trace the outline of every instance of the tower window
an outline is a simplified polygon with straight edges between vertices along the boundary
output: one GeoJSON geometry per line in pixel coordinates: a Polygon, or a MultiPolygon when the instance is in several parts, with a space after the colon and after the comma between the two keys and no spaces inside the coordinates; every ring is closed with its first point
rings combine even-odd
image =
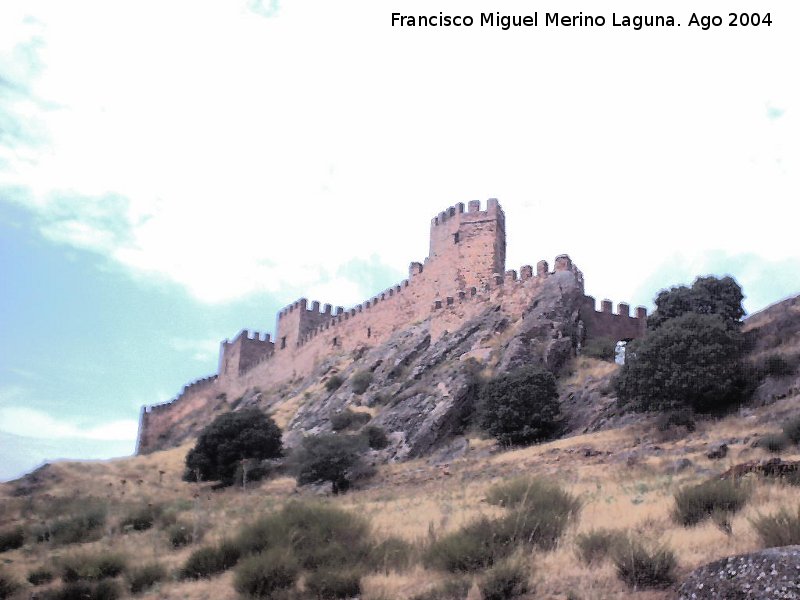
{"type": "Polygon", "coordinates": [[[453,236],[454,244],[458,244],[460,240],[460,234],[461,233],[457,232],[453,234],[453,236]]]}
{"type": "Polygon", "coordinates": [[[281,339],[281,349],[285,349],[286,347],[286,336],[283,336],[281,339]]]}
{"type": "Polygon", "coordinates": [[[333,346],[337,346],[338,344],[338,338],[336,337],[334,337],[332,343],[333,346]]]}
{"type": "Polygon", "coordinates": [[[367,330],[367,337],[370,338],[371,336],[371,328],[368,327],[367,330]]]}

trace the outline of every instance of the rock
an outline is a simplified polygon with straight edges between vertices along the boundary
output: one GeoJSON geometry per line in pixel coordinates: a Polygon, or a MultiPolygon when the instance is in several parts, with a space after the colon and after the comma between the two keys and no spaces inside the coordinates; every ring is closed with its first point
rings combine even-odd
{"type": "Polygon", "coordinates": [[[769,599],[800,600],[800,546],[790,546],[781,548],[771,548],[752,553],[727,558],[712,562],[692,571],[678,588],[679,600],[722,600],[769,599]]]}
{"type": "Polygon", "coordinates": [[[716,460],[724,458],[728,453],[728,446],[725,442],[720,442],[712,445],[706,455],[708,459],[716,460]]]}
{"type": "Polygon", "coordinates": [[[603,454],[603,453],[590,446],[580,448],[580,453],[585,457],[592,457],[597,456],[603,454]]]}

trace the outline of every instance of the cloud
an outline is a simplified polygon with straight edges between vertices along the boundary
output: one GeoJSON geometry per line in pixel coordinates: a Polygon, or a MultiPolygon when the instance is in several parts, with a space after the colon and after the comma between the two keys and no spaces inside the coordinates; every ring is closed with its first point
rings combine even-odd
{"type": "Polygon", "coordinates": [[[212,338],[202,339],[176,338],[170,339],[169,343],[172,348],[177,351],[189,355],[194,360],[200,362],[210,362],[217,358],[219,353],[220,341],[212,338]]]}
{"type": "Polygon", "coordinates": [[[59,439],[130,442],[135,440],[138,432],[138,423],[134,420],[117,420],[90,426],[82,425],[73,421],[59,420],[42,411],[25,407],[4,406],[0,408],[0,431],[17,436],[42,439],[59,439]]]}

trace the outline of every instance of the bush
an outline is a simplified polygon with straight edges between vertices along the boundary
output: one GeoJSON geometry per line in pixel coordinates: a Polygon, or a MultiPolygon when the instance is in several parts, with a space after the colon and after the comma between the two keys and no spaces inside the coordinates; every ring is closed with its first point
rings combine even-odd
{"type": "Polygon", "coordinates": [[[359,428],[371,420],[371,414],[364,412],[357,412],[349,409],[345,409],[337,413],[332,413],[330,416],[331,425],[334,431],[339,432],[359,428]]]}
{"type": "Polygon", "coordinates": [[[104,552],[97,554],[76,554],[64,558],[61,567],[61,579],[67,583],[84,580],[93,581],[116,577],[125,571],[127,561],[122,555],[104,552]]]}
{"type": "Polygon", "coordinates": [[[37,586],[51,582],[54,578],[53,574],[48,568],[40,567],[29,572],[27,579],[32,585],[37,586]]]}
{"type": "Polygon", "coordinates": [[[484,384],[478,394],[477,415],[480,426],[503,444],[524,444],[546,439],[554,435],[559,427],[560,411],[554,377],[550,372],[535,368],[524,368],[513,372],[497,376],[484,384]]]}
{"type": "Polygon", "coordinates": [[[769,516],[760,516],[752,521],[751,524],[760,538],[764,547],[779,547],[800,544],[800,508],[796,515],[782,508],[777,514],[769,516]]]}
{"type": "Polygon", "coordinates": [[[236,540],[236,544],[242,554],[256,554],[275,547],[293,555],[302,568],[313,569],[324,567],[345,567],[368,563],[374,547],[370,539],[369,523],[357,515],[327,505],[290,502],[280,510],[242,528],[236,540]]]}
{"type": "Polygon", "coordinates": [[[738,330],[729,328],[719,316],[690,313],[669,320],[643,338],[629,344],[626,360],[615,382],[617,393],[622,405],[641,411],[669,411],[689,408],[697,412],[721,411],[742,398],[748,384],[741,365],[742,339],[738,330]]]}
{"type": "Polygon", "coordinates": [[[160,506],[155,506],[149,503],[134,509],[130,512],[121,520],[120,525],[123,531],[144,531],[152,527],[160,515],[162,510],[160,506]]]}
{"type": "Polygon", "coordinates": [[[410,600],[462,600],[467,597],[472,584],[468,577],[450,577],[438,585],[425,592],[413,596],[410,600]]]}
{"type": "Polygon", "coordinates": [[[173,548],[179,548],[198,541],[193,538],[193,526],[182,521],[179,521],[170,526],[167,530],[167,534],[170,544],[173,548]]]}
{"type": "Polygon", "coordinates": [[[479,586],[483,600],[505,600],[519,597],[527,593],[529,589],[528,584],[528,573],[520,562],[512,561],[499,564],[495,566],[487,572],[479,586]]]}
{"type": "Polygon", "coordinates": [[[225,571],[235,566],[241,555],[241,551],[237,545],[229,541],[223,541],[219,545],[200,548],[191,554],[182,568],[179,574],[182,579],[197,579],[209,577],[225,571]]]}
{"type": "Polygon", "coordinates": [[[437,568],[455,572],[471,572],[489,567],[499,560],[508,556],[517,548],[535,546],[545,550],[552,549],[563,534],[567,526],[578,510],[572,506],[536,506],[529,504],[521,506],[504,517],[492,520],[484,517],[469,524],[457,531],[444,536],[432,543],[425,552],[425,562],[437,568]]]}
{"type": "Polygon", "coordinates": [[[727,327],[734,329],[739,327],[744,311],[742,304],[743,296],[741,288],[733,278],[729,277],[718,278],[710,276],[708,277],[698,277],[690,288],[683,286],[674,287],[668,290],[661,290],[655,300],[656,310],[648,317],[647,324],[649,330],[655,330],[671,320],[689,313],[704,315],[716,315],[727,327]]]}
{"type": "Polygon", "coordinates": [[[766,434],[758,440],[758,446],[772,453],[780,453],[787,449],[791,442],[791,440],[782,433],[773,433],[769,434],[766,434]]]}
{"type": "Polygon", "coordinates": [[[282,548],[273,548],[263,553],[252,556],[242,561],[235,572],[234,587],[240,594],[256,598],[271,598],[275,591],[285,589],[293,586],[297,578],[299,568],[297,562],[291,554],[282,548]]]}
{"type": "Polygon", "coordinates": [[[89,502],[89,506],[75,514],[55,521],[37,528],[35,533],[37,542],[44,542],[49,541],[55,545],[63,545],[96,541],[102,537],[102,530],[106,522],[106,516],[107,512],[105,507],[89,502]]]}
{"type": "Polygon", "coordinates": [[[22,586],[12,577],[3,571],[0,571],[0,600],[4,600],[13,596],[22,586]]]}
{"type": "Polygon", "coordinates": [[[389,444],[389,439],[384,429],[375,425],[370,425],[365,428],[363,432],[366,438],[368,446],[373,449],[378,450],[386,448],[389,444]]]}
{"type": "Polygon", "coordinates": [[[660,588],[667,587],[673,583],[675,577],[674,573],[677,562],[674,553],[668,548],[664,546],[657,546],[650,548],[643,544],[629,539],[625,543],[617,545],[612,552],[613,561],[619,578],[635,590],[642,588],[660,588]]]}
{"type": "Polygon", "coordinates": [[[575,540],[576,546],[576,553],[579,559],[584,563],[588,565],[597,564],[611,557],[615,549],[626,541],[624,534],[619,531],[603,529],[599,529],[578,535],[575,540]]]}
{"type": "Polygon", "coordinates": [[[670,410],[659,414],[655,421],[656,428],[661,432],[667,432],[675,428],[683,427],[689,433],[694,432],[696,428],[696,423],[694,414],[692,410],[688,408],[670,410]]]}
{"type": "Polygon", "coordinates": [[[157,563],[151,563],[133,569],[128,573],[127,577],[129,589],[132,594],[138,594],[151,588],[157,583],[166,579],[167,575],[166,569],[161,565],[157,563]]]}
{"type": "Polygon", "coordinates": [[[306,589],[312,593],[316,599],[317,598],[326,600],[358,597],[361,593],[361,573],[357,570],[322,569],[309,574],[305,581],[306,589]]]}
{"type": "Polygon", "coordinates": [[[220,481],[228,486],[233,483],[236,470],[241,461],[248,459],[265,459],[279,457],[282,453],[281,431],[271,418],[257,409],[246,409],[220,415],[202,431],[194,448],[187,453],[186,462],[187,471],[184,479],[194,481],[199,473],[199,479],[203,481],[220,481]]]}
{"type": "Polygon", "coordinates": [[[297,465],[297,481],[301,485],[331,481],[333,494],[346,492],[355,478],[352,473],[360,470],[362,466],[361,456],[365,448],[364,441],[361,437],[331,434],[306,437],[298,450],[295,458],[297,465]]]}
{"type": "Polygon", "coordinates": [[[351,379],[351,388],[354,393],[359,395],[364,393],[372,382],[373,378],[373,373],[365,369],[354,374],[351,379]]]}
{"type": "Polygon", "coordinates": [[[675,495],[675,507],[673,513],[673,517],[675,521],[685,526],[695,525],[715,514],[722,513],[733,514],[743,508],[749,498],[750,490],[743,484],[735,480],[713,480],[696,485],[682,488],[675,495]]]}
{"type": "Polygon", "coordinates": [[[796,416],[788,421],[783,427],[783,434],[791,441],[796,444],[800,444],[800,416],[796,416]]]}
{"type": "Polygon", "coordinates": [[[344,382],[341,376],[334,374],[325,382],[325,387],[328,392],[332,392],[338,389],[344,382]]]}
{"type": "Polygon", "coordinates": [[[8,529],[0,531],[0,553],[19,548],[24,544],[24,533],[22,527],[17,527],[12,529],[8,529]]]}
{"type": "Polygon", "coordinates": [[[776,377],[780,377],[794,374],[795,366],[783,356],[779,354],[775,354],[767,357],[764,362],[763,368],[765,375],[776,377]]]}
{"type": "Polygon", "coordinates": [[[389,537],[377,543],[370,551],[369,566],[372,568],[382,570],[387,573],[391,570],[403,571],[410,566],[414,556],[415,550],[412,544],[398,537],[389,537]]]}
{"type": "Polygon", "coordinates": [[[38,596],[41,600],[116,600],[122,596],[121,588],[113,581],[105,580],[95,583],[91,583],[84,581],[69,583],[58,589],[54,590],[49,590],[38,596]]]}
{"type": "Polygon", "coordinates": [[[519,477],[506,482],[495,485],[488,490],[486,499],[489,504],[507,507],[527,507],[534,511],[541,511],[557,509],[570,514],[575,514],[580,510],[581,506],[579,499],[557,485],[540,478],[532,477],[519,477]]]}
{"type": "Polygon", "coordinates": [[[589,338],[581,348],[581,355],[584,356],[610,362],[614,362],[616,357],[616,341],[609,338],[600,337],[598,338],[589,338]]]}

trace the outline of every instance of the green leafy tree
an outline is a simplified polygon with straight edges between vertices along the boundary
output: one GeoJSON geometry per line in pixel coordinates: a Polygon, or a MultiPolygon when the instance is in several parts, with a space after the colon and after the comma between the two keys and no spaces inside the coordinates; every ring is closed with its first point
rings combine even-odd
{"type": "Polygon", "coordinates": [[[741,398],[743,391],[743,371],[741,365],[742,337],[737,329],[731,329],[722,315],[689,312],[668,320],[644,337],[629,344],[625,363],[616,382],[617,393],[622,403],[636,410],[665,411],[689,408],[699,412],[709,412],[723,409],[741,398]]]}
{"type": "Polygon", "coordinates": [[[648,319],[648,329],[656,330],[669,320],[691,312],[706,315],[719,315],[727,326],[738,329],[745,311],[742,306],[743,296],[741,288],[735,280],[728,276],[721,278],[710,276],[697,278],[691,287],[679,286],[659,292],[655,300],[656,310],[648,319]]]}
{"type": "Polygon", "coordinates": [[[220,481],[228,485],[233,483],[237,467],[244,461],[250,459],[265,459],[279,457],[282,452],[281,431],[272,419],[257,409],[247,409],[220,415],[202,431],[194,448],[187,454],[186,461],[187,472],[185,478],[190,481],[198,479],[202,481],[220,481]]]}
{"type": "Polygon", "coordinates": [[[331,482],[333,494],[346,492],[359,471],[363,471],[362,455],[366,445],[363,437],[337,434],[324,434],[304,438],[302,445],[298,450],[296,458],[298,475],[297,480],[300,485],[315,483],[331,482]]]}
{"type": "Polygon", "coordinates": [[[554,375],[550,372],[537,368],[527,367],[510,373],[497,376],[484,384],[478,394],[477,413],[479,425],[502,443],[511,445],[526,444],[551,437],[558,431],[560,420],[560,410],[554,375]]]}

